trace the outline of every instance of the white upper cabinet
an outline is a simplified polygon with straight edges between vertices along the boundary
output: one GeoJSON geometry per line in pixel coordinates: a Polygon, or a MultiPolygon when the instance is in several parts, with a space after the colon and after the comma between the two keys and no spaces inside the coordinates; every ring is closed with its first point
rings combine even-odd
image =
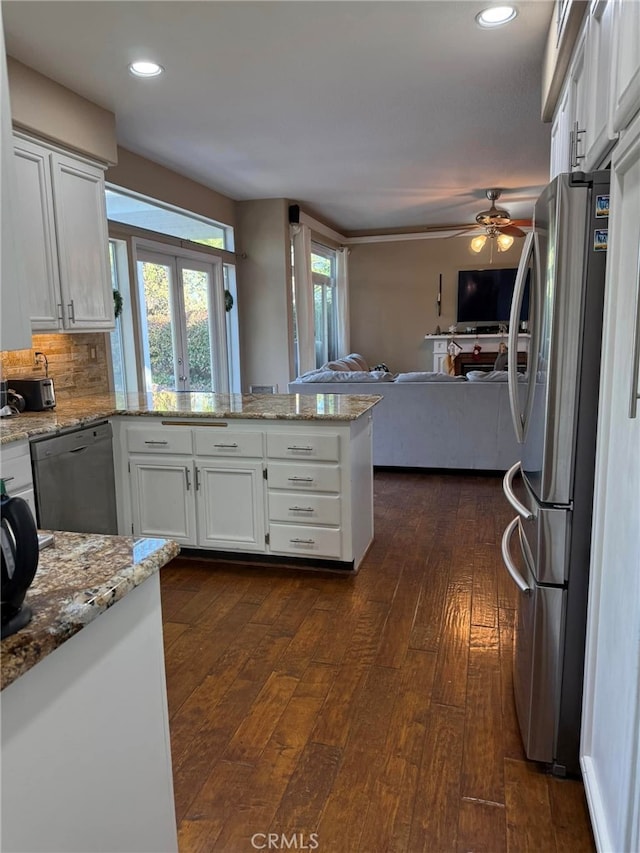
{"type": "Polygon", "coordinates": [[[0,303],[0,345],[3,350],[25,349],[31,347],[31,331],[27,318],[26,307],[23,303],[24,285],[27,280],[23,264],[24,254],[18,239],[19,233],[12,215],[16,205],[16,179],[13,158],[11,154],[12,146],[11,114],[9,98],[9,91],[2,22],[0,17],[0,241],[0,303]]]}
{"type": "Polygon", "coordinates": [[[21,232],[28,237],[26,262],[31,324],[34,331],[98,331],[114,329],[113,299],[109,268],[107,227],[104,188],[104,173],[101,166],[17,134],[14,147],[19,195],[14,214],[21,232]]]}
{"type": "Polygon", "coordinates": [[[611,126],[611,99],[613,48],[614,43],[613,38],[614,0],[594,0],[589,12],[586,40],[587,75],[586,80],[585,107],[584,171],[590,171],[603,165],[617,137],[611,126]]]}
{"type": "Polygon", "coordinates": [[[613,84],[611,91],[611,123],[613,132],[620,132],[628,126],[636,113],[640,110],[640,4],[635,0],[610,0],[613,10],[612,36],[615,47],[612,59],[613,84]]]}
{"type": "Polygon", "coordinates": [[[575,46],[563,88],[554,115],[551,148],[551,177],[566,171],[591,171],[606,166],[620,131],[627,126],[640,105],[640,4],[631,0],[592,0],[575,46]]]}

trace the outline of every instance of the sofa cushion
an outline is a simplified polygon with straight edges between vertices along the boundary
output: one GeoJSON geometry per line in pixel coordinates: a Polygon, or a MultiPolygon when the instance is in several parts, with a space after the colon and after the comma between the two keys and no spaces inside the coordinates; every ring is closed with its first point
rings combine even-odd
{"type": "Polygon", "coordinates": [[[370,371],[332,370],[320,370],[299,377],[296,382],[313,383],[376,382],[392,382],[394,377],[393,374],[389,374],[382,371],[370,371]]]}
{"type": "MultiPolygon", "coordinates": [[[[508,382],[508,371],[492,371],[488,372],[484,371],[470,371],[465,375],[469,381],[508,382]]],[[[518,381],[521,382],[526,381],[526,374],[518,373],[518,381]]]]}
{"type": "Polygon", "coordinates": [[[466,377],[461,375],[459,376],[453,376],[448,374],[436,372],[409,372],[397,374],[395,382],[439,382],[466,381],[466,377]]]}
{"type": "Polygon", "coordinates": [[[364,357],[357,353],[352,353],[342,358],[325,363],[320,369],[324,370],[345,371],[368,371],[369,367],[364,357]]]}

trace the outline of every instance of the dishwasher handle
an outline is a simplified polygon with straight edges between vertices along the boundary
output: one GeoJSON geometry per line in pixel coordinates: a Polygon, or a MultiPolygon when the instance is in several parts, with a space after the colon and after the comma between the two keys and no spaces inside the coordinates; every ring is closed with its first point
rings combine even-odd
{"type": "Polygon", "coordinates": [[[71,453],[76,453],[87,450],[89,445],[84,445],[79,447],[72,449],[67,452],[71,453]]]}

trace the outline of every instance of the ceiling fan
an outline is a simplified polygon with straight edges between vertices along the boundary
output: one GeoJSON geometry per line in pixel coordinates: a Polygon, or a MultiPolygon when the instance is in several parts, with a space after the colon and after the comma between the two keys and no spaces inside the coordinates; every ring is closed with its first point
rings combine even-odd
{"type": "Polygon", "coordinates": [[[476,223],[464,227],[460,234],[479,228],[484,229],[484,233],[473,238],[471,242],[471,249],[475,252],[480,252],[488,239],[495,239],[498,252],[506,251],[512,246],[515,237],[524,237],[525,233],[518,225],[530,225],[529,220],[512,220],[507,210],[496,206],[496,202],[502,193],[500,189],[487,189],[486,195],[491,204],[488,210],[482,211],[476,215],[476,223]]]}

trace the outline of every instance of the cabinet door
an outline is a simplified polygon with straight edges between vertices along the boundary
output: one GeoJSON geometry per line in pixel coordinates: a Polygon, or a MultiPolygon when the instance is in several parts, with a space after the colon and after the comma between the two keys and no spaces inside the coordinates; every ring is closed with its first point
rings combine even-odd
{"type": "Polygon", "coordinates": [[[588,82],[586,94],[586,131],[584,169],[588,171],[598,168],[613,144],[616,134],[611,133],[610,122],[611,105],[610,98],[612,81],[611,74],[613,51],[613,0],[597,0],[592,5],[589,16],[586,49],[587,78],[588,82]]]}
{"type": "Polygon", "coordinates": [[[55,153],[53,157],[53,195],[57,232],[61,290],[66,331],[111,330],[115,325],[108,253],[108,234],[106,218],[103,170],[79,160],[55,153]]]}
{"type": "Polygon", "coordinates": [[[130,469],[134,533],[149,536],[168,538],[186,545],[196,545],[195,507],[191,460],[165,458],[130,459],[130,469]]]}
{"type": "Polygon", "coordinates": [[[196,459],[196,487],[198,491],[197,509],[199,534],[197,543],[202,547],[209,547],[224,550],[265,551],[264,490],[263,462],[216,461],[196,459]]]}
{"type": "Polygon", "coordinates": [[[581,759],[593,826],[599,850],[633,851],[640,850],[640,739],[640,671],[640,573],[638,567],[640,541],[640,381],[640,114],[617,144],[612,161],[610,230],[611,238],[608,251],[594,499],[581,751],[581,759]]]}
{"type": "Polygon", "coordinates": [[[24,253],[24,264],[28,296],[28,310],[31,321],[31,328],[35,331],[58,331],[61,325],[61,308],[59,290],[58,262],[54,221],[50,165],[51,153],[39,146],[18,138],[14,148],[18,193],[13,212],[19,234],[25,238],[24,253]]]}
{"type": "Polygon", "coordinates": [[[626,128],[640,108],[640,48],[639,43],[640,23],[640,3],[629,0],[614,0],[613,42],[615,49],[613,57],[612,118],[612,128],[614,132],[620,132],[626,128]]]}
{"type": "Polygon", "coordinates": [[[569,75],[569,100],[568,104],[569,116],[570,145],[569,156],[569,170],[584,170],[584,164],[586,144],[587,111],[586,107],[587,97],[587,78],[585,56],[586,31],[583,32],[579,39],[572,62],[569,75]]]}
{"type": "Polygon", "coordinates": [[[564,172],[569,171],[570,155],[570,143],[571,135],[569,101],[570,87],[566,85],[560,97],[552,127],[551,136],[551,151],[550,174],[551,179],[564,172]]]}
{"type": "Polygon", "coordinates": [[[0,247],[0,339],[3,350],[25,349],[31,347],[31,330],[28,320],[26,298],[23,294],[28,280],[25,276],[23,246],[20,233],[13,216],[18,197],[14,160],[12,153],[12,130],[7,67],[2,22],[0,17],[0,247]]]}

